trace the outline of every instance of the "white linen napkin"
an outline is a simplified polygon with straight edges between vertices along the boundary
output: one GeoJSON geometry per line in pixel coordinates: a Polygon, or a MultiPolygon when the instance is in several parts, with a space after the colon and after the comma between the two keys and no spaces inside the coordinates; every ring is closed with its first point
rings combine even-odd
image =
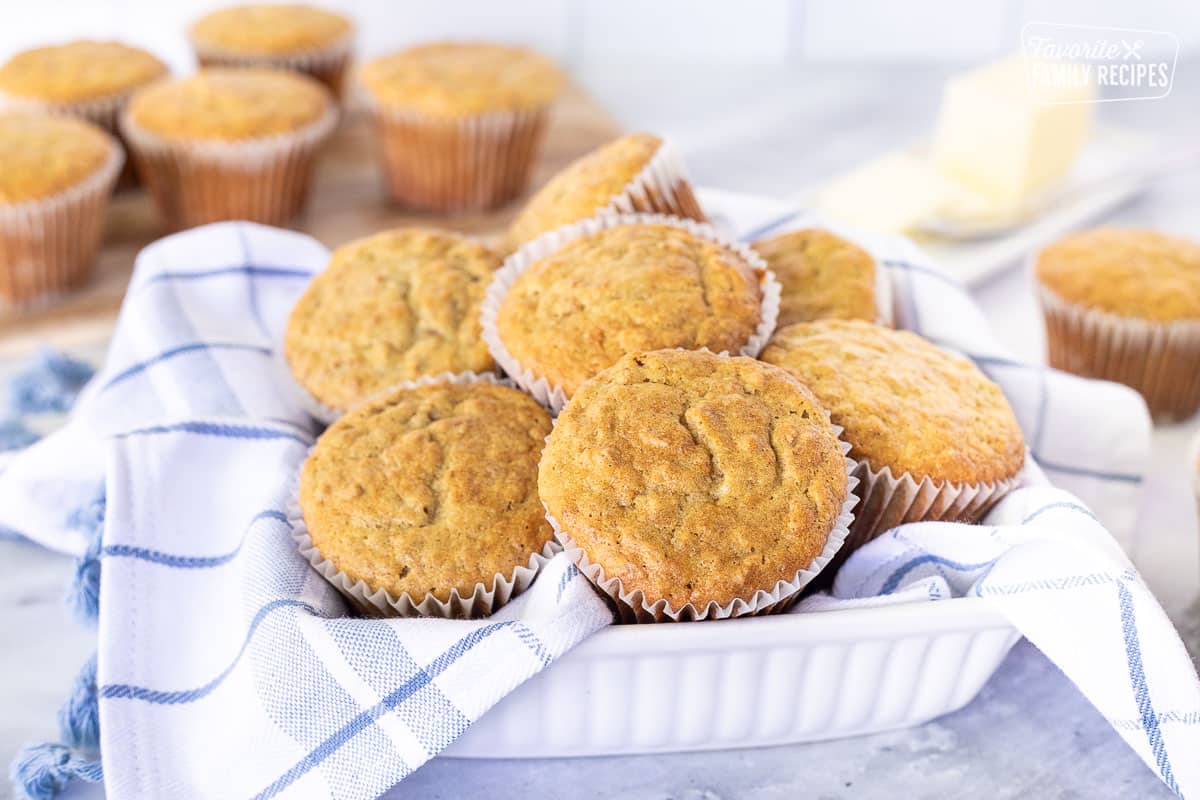
{"type": "MultiPolygon", "coordinates": [[[[303,235],[244,223],[224,223],[181,233],[154,244],[141,253],[106,364],[65,429],[17,456],[0,478],[0,525],[67,552],[93,551],[101,562],[97,690],[104,780],[110,797],[376,797],[441,750],[500,698],[612,619],[606,606],[564,558],[555,559],[531,590],[488,621],[386,620],[345,618],[346,605],[295,550],[284,515],[288,483],[314,437],[310,422],[282,385],[282,360],[274,350],[294,299],[328,257],[323,247],[303,235]],[[88,521],[103,507],[102,539],[91,543],[88,521]]],[[[974,591],[988,598],[1063,669],[1170,786],[1200,797],[1196,752],[1200,752],[1200,688],[1178,638],[1152,597],[1084,504],[1057,489],[1034,487],[1013,494],[980,526],[929,524],[906,526],[855,553],[838,576],[833,597],[809,600],[801,612],[883,595],[911,600],[974,591]]],[[[869,243],[893,276],[902,324],[974,356],[1007,391],[1036,456],[1056,483],[1068,484],[1113,528],[1131,527],[1135,492],[1147,458],[1149,422],[1140,399],[1131,390],[1015,363],[995,344],[966,293],[902,240],[869,243]]],[[[765,201],[710,196],[716,221],[735,233],[810,222],[765,201]]],[[[58,763],[23,762],[20,777],[34,789],[99,772],[54,750],[58,763]]]]}

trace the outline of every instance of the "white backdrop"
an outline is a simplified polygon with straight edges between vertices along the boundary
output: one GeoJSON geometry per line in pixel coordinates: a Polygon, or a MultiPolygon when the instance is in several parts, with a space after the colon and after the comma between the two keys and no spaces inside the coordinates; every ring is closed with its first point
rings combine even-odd
{"type": "MultiPolygon", "coordinates": [[[[1200,11],[1195,0],[787,0],[497,0],[315,0],[350,14],[358,21],[360,52],[371,56],[420,40],[442,37],[483,37],[533,45],[571,66],[610,60],[641,60],[727,62],[778,65],[803,61],[979,61],[1017,50],[1022,22],[1031,20],[1166,30],[1178,35],[1185,50],[1200,51],[1200,11]]],[[[119,38],[151,50],[182,72],[192,67],[183,32],[188,22],[206,11],[229,3],[209,0],[0,0],[0,59],[29,46],[83,36],[119,38]]]]}

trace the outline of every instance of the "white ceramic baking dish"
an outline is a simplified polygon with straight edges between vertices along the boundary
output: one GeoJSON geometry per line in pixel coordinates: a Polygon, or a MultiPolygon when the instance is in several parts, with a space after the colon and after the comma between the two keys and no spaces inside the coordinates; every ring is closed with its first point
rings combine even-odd
{"type": "Polygon", "coordinates": [[[855,735],[915,725],[962,707],[976,695],[1020,637],[1018,632],[977,597],[933,602],[671,625],[618,626],[599,632],[501,701],[442,754],[453,757],[531,758],[643,753],[765,746],[855,735]]]}

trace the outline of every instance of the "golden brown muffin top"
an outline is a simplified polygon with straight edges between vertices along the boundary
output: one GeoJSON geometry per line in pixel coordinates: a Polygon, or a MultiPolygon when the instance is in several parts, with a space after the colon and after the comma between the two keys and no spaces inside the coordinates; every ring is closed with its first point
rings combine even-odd
{"type": "Polygon", "coordinates": [[[57,103],[79,102],[119,94],[153,81],[167,74],[167,66],[146,51],[116,42],[81,40],[62,44],[37,48],[18,53],[0,68],[0,91],[11,95],[57,103]]]}
{"type": "Polygon", "coordinates": [[[235,141],[259,138],[294,132],[318,120],[331,110],[332,100],[327,90],[317,81],[299,74],[280,70],[256,68],[235,69],[221,68],[206,68],[187,78],[161,82],[140,91],[132,99],[129,111],[132,121],[143,130],[168,138],[235,141]]]}
{"type": "Polygon", "coordinates": [[[397,229],[352,242],[334,251],[328,268],[317,275],[296,304],[289,319],[285,341],[285,356],[298,381],[323,403],[341,410],[392,386],[424,375],[492,370],[495,366],[480,333],[479,306],[494,271],[501,259],[481,245],[451,233],[417,229],[397,229]]]}
{"type": "Polygon", "coordinates": [[[537,463],[552,422],[545,410],[525,394],[510,388],[484,383],[462,384],[437,383],[412,389],[402,389],[362,405],[327,428],[302,468],[299,502],[314,545],[323,557],[353,580],[362,580],[373,590],[384,589],[396,598],[407,592],[417,603],[429,592],[445,603],[455,587],[464,598],[471,595],[477,582],[490,588],[497,573],[507,577],[553,538],[537,493],[537,463]]]}
{"type": "Polygon", "coordinates": [[[293,4],[281,5],[251,4],[226,8],[207,14],[192,25],[190,31],[193,42],[202,47],[218,49],[230,53],[250,55],[281,55],[317,49],[342,39],[352,32],[352,24],[346,17],[323,9],[307,5],[293,4]]]}
{"type": "Polygon", "coordinates": [[[73,118],[17,112],[0,113],[0,203],[16,203],[49,197],[79,184],[102,168],[113,156],[117,146],[114,140],[96,126],[73,118]]]}
{"type": "Polygon", "coordinates": [[[671,225],[638,223],[615,226],[571,241],[558,251],[534,262],[514,283],[500,305],[496,323],[499,336],[513,357],[535,374],[561,387],[569,397],[583,381],[610,366],[627,353],[672,347],[735,352],[747,343],[760,322],[760,278],[741,256],[723,246],[671,225]]]}
{"type": "Polygon", "coordinates": [[[661,138],[648,133],[633,133],[617,139],[578,159],[558,173],[533,196],[511,224],[507,237],[509,247],[513,249],[541,234],[567,224],[590,218],[616,198],[649,162],[662,145],[661,138]]]}
{"type": "Polygon", "coordinates": [[[1161,322],[1200,318],[1200,243],[1150,230],[1117,228],[1100,228],[1071,235],[1045,248],[1038,257],[1036,269],[1038,280],[1064,300],[1116,314],[1161,322]]]}
{"type": "Polygon", "coordinates": [[[916,479],[976,483],[1014,477],[1024,464],[1025,444],[1014,414],[1000,388],[967,359],[947,352],[916,335],[860,321],[825,320],[791,325],[778,330],[760,357],[789,371],[831,411],[833,422],[845,428],[841,437],[852,446],[850,457],[868,462],[875,470],[890,467],[895,476],[907,471],[916,479]]]}
{"type": "Polygon", "coordinates": [[[845,319],[859,319],[875,323],[880,317],[876,287],[876,264],[872,255],[855,244],[823,229],[807,229],[784,233],[755,243],[753,247],[766,261],[781,285],[779,325],[830,318],[845,319]]]}
{"type": "Polygon", "coordinates": [[[361,79],[372,96],[383,106],[408,109],[427,114],[452,118],[494,111],[539,109],[555,99],[563,88],[564,78],[558,67],[540,54],[524,48],[482,43],[443,42],[422,45],[368,62],[361,71],[361,79]]]}
{"type": "Polygon", "coordinates": [[[821,553],[848,496],[846,463],[827,416],[809,392],[784,371],[745,357],[724,358],[699,351],[668,350],[630,355],[584,384],[560,415],[544,451],[539,470],[539,492],[551,515],[609,578],[620,578],[625,592],[644,591],[648,604],[666,598],[674,610],[691,602],[699,611],[711,601],[723,604],[791,580],[821,553]]]}

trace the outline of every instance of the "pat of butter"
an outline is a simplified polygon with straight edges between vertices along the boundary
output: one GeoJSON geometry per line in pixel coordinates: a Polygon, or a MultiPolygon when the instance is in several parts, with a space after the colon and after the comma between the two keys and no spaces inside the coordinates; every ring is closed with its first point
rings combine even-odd
{"type": "Polygon", "coordinates": [[[1044,62],[1019,55],[977,69],[947,82],[931,151],[933,165],[951,179],[984,198],[990,208],[990,216],[1018,215],[1034,195],[1048,190],[1065,177],[1088,139],[1094,85],[1090,75],[1079,65],[1044,62]]]}
{"type": "Polygon", "coordinates": [[[908,231],[931,219],[943,216],[949,210],[985,212],[983,201],[936,170],[926,161],[910,153],[901,151],[887,154],[833,180],[822,189],[817,198],[817,207],[834,220],[871,232],[896,233],[908,231]]]}

